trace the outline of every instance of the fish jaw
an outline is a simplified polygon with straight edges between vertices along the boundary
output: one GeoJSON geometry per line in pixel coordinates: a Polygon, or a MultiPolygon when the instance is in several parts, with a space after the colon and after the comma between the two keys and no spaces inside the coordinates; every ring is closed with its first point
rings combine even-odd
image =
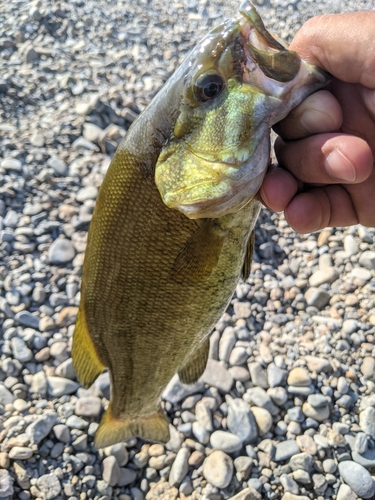
{"type": "Polygon", "coordinates": [[[213,30],[196,48],[197,56],[192,53],[185,79],[180,108],[174,131],[174,135],[162,150],[155,168],[155,181],[165,206],[178,210],[191,219],[222,216],[239,210],[256,195],[269,164],[269,144],[270,128],[284,117],[307,96],[329,82],[327,73],[301,60],[296,52],[290,51],[267,31],[251,2],[243,2],[236,17],[213,30]],[[194,96],[194,86],[206,72],[221,76],[224,82],[224,90],[215,100],[200,103],[194,96]],[[220,47],[220,54],[215,48],[220,47]]]}

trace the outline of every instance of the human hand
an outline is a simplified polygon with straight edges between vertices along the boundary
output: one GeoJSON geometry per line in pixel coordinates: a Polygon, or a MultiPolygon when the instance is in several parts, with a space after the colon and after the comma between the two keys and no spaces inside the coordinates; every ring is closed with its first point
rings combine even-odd
{"type": "Polygon", "coordinates": [[[321,16],[310,19],[299,31],[289,48],[296,50],[302,58],[330,72],[334,78],[327,90],[323,90],[312,95],[291,112],[285,119],[274,127],[279,136],[274,144],[279,166],[272,166],[265,178],[259,194],[265,205],[275,211],[285,211],[285,216],[289,224],[300,233],[312,232],[328,226],[345,226],[360,223],[366,226],[375,226],[375,40],[374,32],[375,12],[356,12],[352,13],[321,16]]]}

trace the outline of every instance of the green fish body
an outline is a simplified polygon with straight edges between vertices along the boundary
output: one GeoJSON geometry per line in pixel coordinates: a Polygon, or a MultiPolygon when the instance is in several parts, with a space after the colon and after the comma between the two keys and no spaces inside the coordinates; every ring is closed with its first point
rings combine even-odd
{"type": "Polygon", "coordinates": [[[169,425],[160,406],[161,393],[177,371],[183,383],[193,383],[202,375],[207,361],[210,332],[228,305],[240,276],[246,279],[249,274],[254,240],[253,231],[260,208],[256,195],[268,166],[270,149],[269,129],[304,98],[327,82],[326,74],[301,60],[296,53],[289,51],[268,33],[253,6],[246,1],[241,6],[236,17],[214,29],[195,48],[129,130],[118,148],[101,187],[90,227],[82,277],[81,301],[73,341],[73,361],[78,378],[84,387],[89,387],[106,367],[109,371],[111,382],[111,401],[95,436],[95,446],[102,447],[137,436],[147,440],[165,442],[169,440],[169,425]]]}

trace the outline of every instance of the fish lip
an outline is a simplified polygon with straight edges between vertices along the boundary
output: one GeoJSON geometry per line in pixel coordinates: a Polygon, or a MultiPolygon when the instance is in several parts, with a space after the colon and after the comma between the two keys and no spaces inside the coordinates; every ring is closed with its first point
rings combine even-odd
{"type": "MultiPolygon", "coordinates": [[[[248,160],[232,162],[228,161],[223,161],[219,159],[215,160],[212,160],[206,157],[201,153],[194,150],[190,144],[186,142],[186,146],[190,153],[194,156],[206,162],[211,163],[213,164],[218,163],[221,165],[225,165],[233,168],[240,167],[248,160]]],[[[246,143],[246,141],[243,141],[238,147],[238,148],[242,148],[246,143]]]]}

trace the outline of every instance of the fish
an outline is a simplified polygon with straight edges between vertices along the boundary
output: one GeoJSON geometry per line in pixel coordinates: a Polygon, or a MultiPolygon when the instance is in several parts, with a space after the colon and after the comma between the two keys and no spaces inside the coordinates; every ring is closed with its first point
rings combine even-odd
{"type": "Polygon", "coordinates": [[[246,281],[249,275],[254,245],[254,228],[261,206],[257,195],[270,161],[270,128],[310,94],[326,85],[328,77],[324,71],[307,63],[268,32],[252,3],[244,1],[235,16],[210,31],[195,47],[129,129],[119,145],[100,188],[89,231],[82,274],[81,297],[73,338],[72,355],[75,371],[82,386],[88,389],[105,369],[109,371],[111,390],[109,405],[101,420],[94,439],[95,447],[100,448],[136,437],[152,442],[166,443],[170,437],[168,420],[161,406],[161,394],[177,371],[182,383],[192,384],[200,378],[205,369],[209,351],[209,334],[227,307],[240,277],[246,281]]]}

